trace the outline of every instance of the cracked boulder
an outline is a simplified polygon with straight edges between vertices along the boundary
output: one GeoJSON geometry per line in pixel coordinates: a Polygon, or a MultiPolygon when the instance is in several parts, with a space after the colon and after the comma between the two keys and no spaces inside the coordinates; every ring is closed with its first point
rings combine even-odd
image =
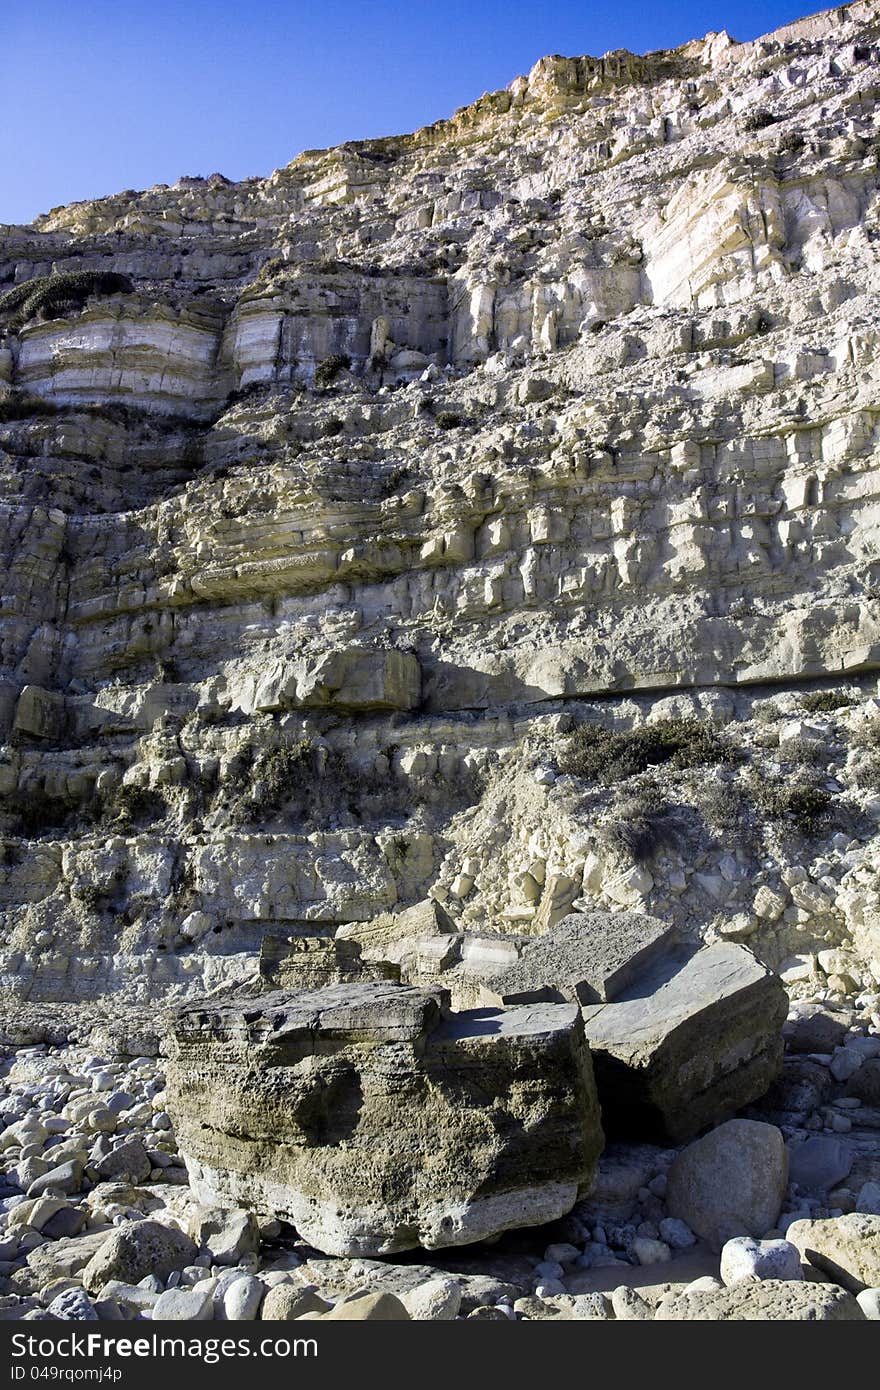
{"type": "Polygon", "coordinates": [[[610,1133],[682,1143],[710,1124],[716,1124],[763,1095],[781,1070],[783,1054],[782,1026],[787,1012],[787,996],[781,981],[744,946],[726,942],[695,950],[683,946],[650,967],[612,1003],[584,1008],[585,1028],[594,1058],[604,1120],[610,1133]]]}
{"type": "Polygon", "coordinates": [[[578,1007],[566,1003],[449,1013],[444,990],[357,982],[314,991],[191,1003],[177,1011],[169,1041],[168,1104],[194,1192],[201,1202],[221,1206],[247,1206],[291,1221],[305,1240],[329,1255],[385,1255],[404,1250],[470,1244],[512,1228],[543,1224],[565,1214],[590,1187],[603,1140],[590,1056],[578,1007]]]}
{"type": "Polygon", "coordinates": [[[572,914],[552,930],[526,947],[520,959],[487,983],[486,998],[509,1005],[531,1001],[575,1001],[581,1005],[593,1059],[606,1130],[621,1136],[682,1142],[763,1095],[781,1069],[783,1046],[781,1030],[787,1014],[787,995],[777,976],[761,964],[747,948],[727,941],[703,948],[676,943],[674,933],[659,920],[639,913],[572,914]]]}

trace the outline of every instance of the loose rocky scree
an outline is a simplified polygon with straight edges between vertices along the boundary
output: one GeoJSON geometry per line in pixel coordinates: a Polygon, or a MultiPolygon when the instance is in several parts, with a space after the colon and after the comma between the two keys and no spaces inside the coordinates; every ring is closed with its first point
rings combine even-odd
{"type": "MultiPolygon", "coordinates": [[[[493,1243],[421,1252],[417,1262],[323,1254],[283,1220],[239,1207],[207,1205],[191,1188],[166,1109],[164,1062],[156,1055],[131,1056],[131,1039],[114,1048],[108,1024],[92,1023],[93,1036],[104,1038],[104,1053],[81,1041],[21,1045],[7,1051],[0,1088],[2,1175],[2,1316],[17,1319],[160,1319],[469,1318],[877,1318],[880,1276],[880,1103],[871,1067],[880,1057],[880,1034],[861,1008],[805,997],[790,1009],[784,1067],[766,1096],[738,1117],[677,1148],[611,1139],[600,1157],[595,1178],[567,1215],[537,1230],[514,1230],[493,1243]],[[830,1051],[815,1051],[816,1040],[834,1037],[830,1051]]],[[[299,994],[300,1008],[319,996],[299,994]]],[[[143,1020],[145,1047],[154,1043],[143,1020]]]]}

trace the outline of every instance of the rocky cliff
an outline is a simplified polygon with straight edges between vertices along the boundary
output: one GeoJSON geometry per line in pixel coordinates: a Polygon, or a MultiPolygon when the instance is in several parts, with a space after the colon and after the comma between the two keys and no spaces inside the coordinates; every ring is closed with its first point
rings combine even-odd
{"type": "MultiPolygon", "coordinates": [[[[0,738],[0,967],[6,991],[41,1001],[123,996],[143,1003],[256,976],[260,953],[328,952],[354,941],[369,960],[369,941],[427,898],[441,906],[457,946],[444,959],[466,1000],[477,958],[485,976],[575,908],[648,911],[703,939],[748,939],[790,982],[861,997],[876,1014],[880,981],[880,609],[880,313],[880,7],[872,1],[829,11],[747,44],[717,33],[670,52],[541,59],[527,76],[415,134],[307,152],[266,179],[196,178],[54,210],[28,226],[0,226],[0,738]]],[[[437,973],[415,959],[403,978],[437,973]]]]}

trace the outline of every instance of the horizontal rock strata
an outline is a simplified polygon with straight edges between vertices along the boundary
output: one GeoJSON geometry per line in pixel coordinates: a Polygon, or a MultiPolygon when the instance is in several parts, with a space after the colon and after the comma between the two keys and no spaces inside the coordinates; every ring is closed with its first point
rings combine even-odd
{"type": "Polygon", "coordinates": [[[195,1195],[214,1205],[247,1205],[286,1217],[313,1246],[332,1254],[388,1254],[421,1246],[432,1248],[473,1243],[513,1227],[541,1224],[565,1214],[589,1187],[603,1142],[589,1053],[577,1009],[569,1004],[443,1015],[443,992],[376,984],[355,984],[296,994],[273,993],[237,1002],[188,1004],[176,1015],[168,1080],[169,1103],[195,1195]]]}
{"type": "Polygon", "coordinates": [[[123,997],[142,1006],[256,978],[263,938],[303,940],[325,963],[305,985],[352,974],[334,935],[433,898],[450,916],[458,943],[431,943],[400,964],[403,980],[429,981],[440,958],[457,1005],[475,1006],[483,984],[572,911],[637,911],[698,937],[746,940],[773,966],[843,947],[864,989],[876,994],[880,925],[874,891],[880,800],[869,741],[878,658],[878,326],[876,96],[880,68],[875,5],[833,10],[747,44],[715,32],[673,51],[541,58],[525,76],[422,131],[305,153],[264,179],[193,178],[71,205],[0,234],[0,989],[37,1001],[123,997]],[[713,733],[675,753],[661,738],[646,758],[577,761],[583,726],[618,740],[684,718],[713,733]]]}

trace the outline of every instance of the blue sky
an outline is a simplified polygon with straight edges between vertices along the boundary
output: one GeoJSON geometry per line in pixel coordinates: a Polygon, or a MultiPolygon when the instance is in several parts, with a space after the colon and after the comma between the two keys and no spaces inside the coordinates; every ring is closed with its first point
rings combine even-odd
{"type": "Polygon", "coordinates": [[[6,8],[0,28],[3,56],[3,113],[0,146],[0,222],[24,222],[58,204],[219,170],[230,178],[269,173],[307,148],[406,131],[440,118],[483,93],[506,85],[545,53],[598,54],[622,46],[638,52],[674,45],[724,27],[737,39],[750,39],[812,11],[811,1],[749,0],[667,0],[661,4],[595,4],[577,0],[337,0],[174,0],[31,0],[6,8]]]}

